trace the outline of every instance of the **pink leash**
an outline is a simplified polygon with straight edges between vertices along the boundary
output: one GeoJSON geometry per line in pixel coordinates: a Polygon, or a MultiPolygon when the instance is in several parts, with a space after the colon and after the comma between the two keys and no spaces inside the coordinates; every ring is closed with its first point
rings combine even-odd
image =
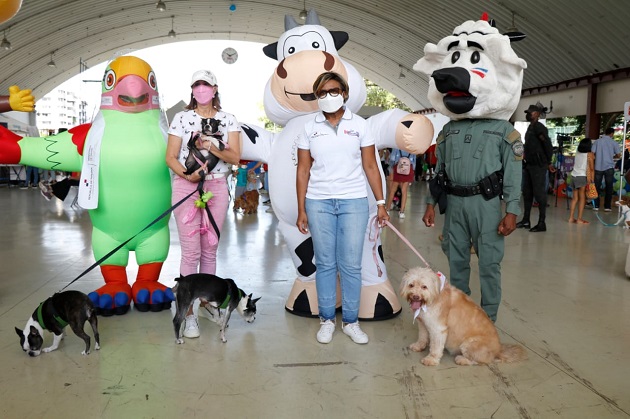
{"type": "MultiPolygon", "coordinates": [[[[373,253],[373,257],[377,267],[379,277],[382,276],[382,271],[378,262],[376,251],[377,244],[380,233],[381,228],[378,224],[378,218],[375,216],[370,222],[369,240],[374,243],[372,253],[373,253]],[[372,234],[372,228],[376,229],[375,230],[374,237],[372,234]]],[[[402,240],[425,264],[427,268],[431,269],[430,265],[402,233],[399,232],[389,221],[385,221],[385,225],[392,229],[402,240]]]]}

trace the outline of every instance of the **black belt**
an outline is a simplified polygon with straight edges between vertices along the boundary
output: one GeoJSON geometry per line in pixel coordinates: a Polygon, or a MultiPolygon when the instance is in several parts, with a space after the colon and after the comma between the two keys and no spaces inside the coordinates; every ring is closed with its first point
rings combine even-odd
{"type": "Polygon", "coordinates": [[[472,196],[477,195],[482,193],[482,189],[481,189],[480,185],[467,186],[447,185],[446,190],[448,194],[464,197],[472,196]]]}

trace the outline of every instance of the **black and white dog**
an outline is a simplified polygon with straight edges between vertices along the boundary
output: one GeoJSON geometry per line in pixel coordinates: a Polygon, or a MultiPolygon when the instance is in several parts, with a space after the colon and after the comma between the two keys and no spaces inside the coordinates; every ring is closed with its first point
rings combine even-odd
{"type": "Polygon", "coordinates": [[[177,344],[183,344],[181,327],[188,311],[196,299],[200,299],[202,306],[206,306],[212,317],[219,317],[216,321],[220,326],[220,337],[223,342],[227,342],[225,331],[232,312],[236,309],[246,322],[251,323],[255,320],[256,310],[256,303],[260,298],[252,299],[252,294],[246,295],[244,291],[239,288],[231,278],[221,278],[214,275],[198,273],[174,279],[178,282],[173,289],[176,299],[176,311],[173,321],[177,344]],[[225,309],[225,313],[221,314],[221,309],[225,309]]]}
{"type": "Polygon", "coordinates": [[[64,336],[63,331],[66,325],[69,325],[75,334],[84,340],[86,346],[81,355],[87,355],[90,351],[90,336],[86,334],[83,328],[86,321],[89,321],[93,331],[95,340],[95,350],[100,350],[100,344],[96,312],[91,300],[84,293],[77,291],[66,291],[55,294],[40,304],[26,323],[24,331],[15,327],[16,332],[20,338],[20,344],[23,350],[33,357],[38,356],[42,352],[46,353],[56,350],[64,336]],[[53,342],[51,346],[42,349],[44,329],[54,333],[53,342]]]}

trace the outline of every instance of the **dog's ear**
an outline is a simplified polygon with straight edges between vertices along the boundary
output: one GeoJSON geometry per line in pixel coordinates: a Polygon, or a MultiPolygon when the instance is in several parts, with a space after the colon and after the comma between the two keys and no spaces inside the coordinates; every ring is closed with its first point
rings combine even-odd
{"type": "Polygon", "coordinates": [[[30,326],[30,334],[33,335],[39,335],[38,329],[33,326],[30,326]]]}
{"type": "Polygon", "coordinates": [[[262,298],[260,297],[257,298],[252,300],[253,305],[254,304],[262,298]]]}
{"type": "Polygon", "coordinates": [[[16,327],[15,326],[15,330],[17,334],[20,338],[24,338],[24,334],[22,330],[16,327]]]}

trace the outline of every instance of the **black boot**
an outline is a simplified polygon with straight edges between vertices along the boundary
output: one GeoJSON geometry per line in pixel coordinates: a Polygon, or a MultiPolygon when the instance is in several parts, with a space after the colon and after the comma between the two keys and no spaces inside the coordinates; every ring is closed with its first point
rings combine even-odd
{"type": "Polygon", "coordinates": [[[546,230],[546,225],[544,221],[539,221],[537,225],[530,229],[530,232],[545,232],[546,230]]]}
{"type": "Polygon", "coordinates": [[[529,229],[531,227],[530,222],[530,221],[524,218],[524,219],[519,222],[516,224],[516,228],[525,228],[529,229]]]}

